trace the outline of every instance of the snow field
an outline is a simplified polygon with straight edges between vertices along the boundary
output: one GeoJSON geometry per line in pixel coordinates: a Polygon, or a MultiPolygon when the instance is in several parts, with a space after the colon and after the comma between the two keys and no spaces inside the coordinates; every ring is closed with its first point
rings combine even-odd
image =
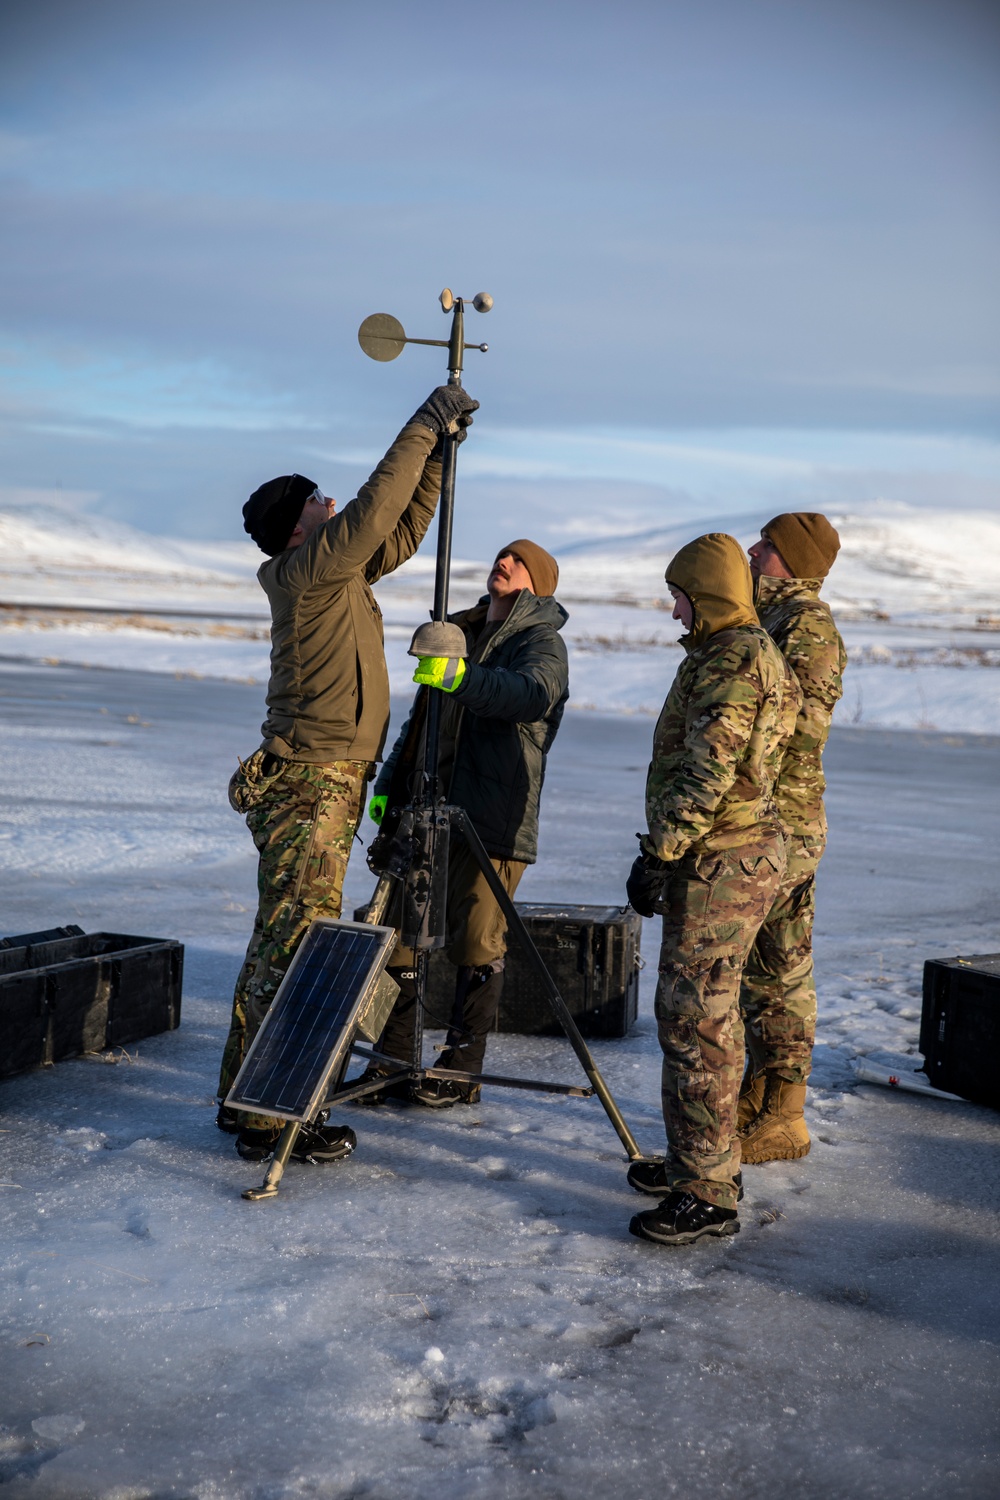
{"type": "MultiPolygon", "coordinates": [[[[0,1475],[12,1500],[373,1500],[648,1495],[879,1497],[992,1495],[997,1455],[997,1116],[985,1110],[854,1086],[851,1063],[860,1053],[914,1067],[923,957],[997,950],[995,740],[841,730],[829,747],[831,845],[821,875],[819,934],[820,1041],[808,1113],[815,1146],[804,1162],[749,1168],[739,1236],[670,1253],[629,1238],[627,1220],[644,1202],[626,1187],[621,1149],[597,1102],[488,1092],[480,1107],[436,1115],[414,1109],[351,1110],[359,1151],[340,1167],[290,1167],[277,1200],[251,1206],[238,1193],[261,1176],[212,1125],[217,1067],[254,902],[253,846],[223,795],[228,773],[257,731],[261,689],[142,673],[0,667],[9,738],[3,799],[14,834],[2,881],[6,932],[59,923],[182,938],[188,944],[181,1029],[139,1044],[116,1062],[86,1059],[3,1082],[0,1189],[5,1309],[0,1330],[0,1475]]],[[[616,900],[632,856],[651,727],[646,719],[589,715],[568,718],[552,754],[543,807],[542,860],[523,881],[523,899],[616,900]]],[[[612,1090],[645,1149],[660,1147],[659,1055],[651,1012],[657,937],[646,923],[641,1021],[628,1039],[594,1047],[612,1090]]],[[[527,1076],[575,1080],[579,1070],[565,1042],[506,1037],[491,1042],[492,1063],[527,1076]]],[[[359,848],[349,870],[346,909],[371,890],[359,848]]]]}
{"type": "MultiPolygon", "coordinates": [[[[247,1206],[237,1196],[252,1175],[210,1127],[206,1099],[188,1093],[198,1051],[222,1040],[196,1001],[179,1037],[142,1045],[134,1064],[69,1064],[80,1081],[37,1076],[17,1112],[31,1217],[11,1244],[14,1276],[10,1375],[20,1375],[4,1456],[12,1496],[194,1495],[198,1497],[599,1494],[611,1483],[622,1493],[783,1494],[799,1481],[820,1496],[988,1495],[996,1357],[988,1338],[995,1253],[975,1208],[974,1176],[989,1137],[949,1127],[943,1105],[884,1096],[827,1099],[811,1120],[818,1139],[808,1165],[754,1171],[739,1240],[682,1254],[646,1250],[622,1231],[638,1201],[623,1187],[620,1157],[593,1111],[534,1099],[526,1109],[505,1101],[431,1122],[409,1110],[363,1113],[358,1157],[344,1168],[291,1170],[275,1204],[247,1206]],[[892,1137],[899,1161],[890,1193],[871,1148],[892,1137]],[[948,1171],[949,1187],[921,1180],[929,1146],[948,1171]]],[[[637,1102],[621,1083],[622,1057],[611,1079],[632,1114],[637,1102]]],[[[641,1092],[656,1090],[651,1066],[641,1092]]]]}
{"type": "MultiPolygon", "coordinates": [[[[141,670],[263,684],[267,680],[269,651],[265,600],[253,575],[262,555],[248,542],[198,544],[146,535],[87,515],[67,513],[59,530],[40,529],[28,512],[0,510],[0,605],[0,657],[141,670]],[[15,607],[26,602],[121,609],[112,616],[28,612],[15,607]],[[142,610],[204,610],[200,618],[155,618],[142,610]]],[[[867,728],[936,729],[961,733],[1000,733],[1000,521],[986,512],[948,513],[883,504],[837,520],[844,546],[825,590],[848,646],[850,663],[836,722],[867,728]]],[[[743,517],[671,525],[638,537],[576,543],[561,552],[560,598],[571,613],[565,634],[571,657],[571,710],[657,715],[679,659],[662,570],[671,553],[700,529],[729,529],[746,545],[757,533],[743,517]]],[[[428,547],[376,588],[386,620],[386,648],[393,692],[408,693],[413,669],[405,650],[432,597],[434,553],[428,547]]],[[[488,564],[459,560],[453,567],[452,604],[457,609],[473,603],[482,590],[488,564]]]]}

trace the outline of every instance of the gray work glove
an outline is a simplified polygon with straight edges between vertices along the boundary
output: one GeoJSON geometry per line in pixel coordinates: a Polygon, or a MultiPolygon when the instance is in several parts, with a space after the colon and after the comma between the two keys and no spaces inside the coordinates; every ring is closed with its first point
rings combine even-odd
{"type": "Polygon", "coordinates": [[[460,385],[444,385],[436,388],[410,420],[410,424],[424,425],[440,438],[447,434],[459,442],[464,441],[467,427],[473,422],[471,413],[479,408],[479,403],[470,397],[460,385]]]}
{"type": "Polygon", "coordinates": [[[626,892],[629,903],[635,911],[645,918],[663,912],[663,903],[667,881],[674,867],[675,861],[663,861],[647,851],[641,850],[633,864],[626,882],[626,892]]]}

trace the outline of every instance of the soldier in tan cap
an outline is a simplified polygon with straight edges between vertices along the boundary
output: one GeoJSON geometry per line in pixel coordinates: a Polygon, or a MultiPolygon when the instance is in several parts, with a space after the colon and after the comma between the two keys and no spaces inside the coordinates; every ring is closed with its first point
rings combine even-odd
{"type": "MultiPolygon", "coordinates": [[[[567,651],[559,632],[569,616],[554,597],[559,575],[555,559],[539,545],[523,537],[500,548],[487,578],[487,594],[475,607],[450,617],[465,632],[467,655],[459,658],[420,658],[414,677],[422,692],[441,691],[447,695],[442,715],[440,773],[449,801],[466,810],[508,894],[512,897],[527,866],[537,859],[539,803],[547,755],[558,729],[568,695],[567,651]]],[[[475,1074],[482,1071],[488,1034],[494,1023],[502,989],[507,924],[465,840],[456,836],[449,852],[447,957],[456,967],[456,992],[446,1048],[439,1066],[475,1074]]],[[[413,1049],[416,997],[414,954],[398,945],[388,969],[402,991],[379,1044],[380,1052],[408,1061],[413,1049]]],[[[406,724],[378,778],[369,812],[379,823],[387,807],[406,800],[406,783],[414,769],[401,764],[409,732],[406,724]]],[[[438,1108],[477,1101],[480,1089],[451,1080],[426,1080],[411,1091],[416,1103],[438,1108]]],[[[360,1102],[377,1104],[385,1097],[401,1097],[399,1084],[360,1102]]]]}
{"type": "Polygon", "coordinates": [[[738,1122],[744,1164],[800,1158],[811,1149],[803,1111],[815,1032],[817,1006],[812,953],[816,871],[826,843],[822,757],[836,701],[841,697],[846,653],[829,608],[819,597],[819,590],[839,551],[839,534],[823,514],[785,513],[769,521],[749,550],[758,617],[797,675],[804,700],[784,755],[775,791],[776,806],[786,829],[788,858],[786,876],[743,970],[740,1003],[746,1027],[748,1064],[741,1093],[738,1122]]]}

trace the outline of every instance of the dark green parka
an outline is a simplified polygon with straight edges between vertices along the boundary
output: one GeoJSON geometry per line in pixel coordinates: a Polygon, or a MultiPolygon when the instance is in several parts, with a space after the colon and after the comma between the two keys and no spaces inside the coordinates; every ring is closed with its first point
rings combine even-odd
{"type": "MultiPolygon", "coordinates": [[[[566,647],[559,634],[569,615],[553,597],[537,597],[526,589],[519,594],[509,616],[494,629],[485,628],[489,599],[449,618],[465,632],[468,648],[468,667],[460,687],[446,698],[442,713],[441,772],[448,800],[466,810],[491,857],[534,863],[537,858],[539,804],[548,751],[556,735],[568,696],[568,667],[566,647]]],[[[410,727],[407,719],[375,783],[375,795],[389,795],[393,771],[410,727]]]]}

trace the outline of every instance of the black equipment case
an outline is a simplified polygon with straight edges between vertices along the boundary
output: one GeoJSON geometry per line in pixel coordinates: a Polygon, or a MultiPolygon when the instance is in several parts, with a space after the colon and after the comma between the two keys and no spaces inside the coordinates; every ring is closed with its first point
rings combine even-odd
{"type": "Polygon", "coordinates": [[[108,933],[84,934],[81,928],[72,926],[0,939],[0,1077],[87,1053],[128,1044],[179,1026],[184,948],[178,941],[108,933]]]}
{"type": "MultiPolygon", "coordinates": [[[[631,909],[614,906],[514,903],[584,1038],[619,1038],[625,1036],[637,1017],[642,919],[631,909]]],[[[562,1035],[537,974],[516,935],[508,932],[505,981],[495,1030],[526,1035],[562,1035]]],[[[425,1023],[431,1030],[445,1028],[451,1020],[456,971],[439,950],[431,955],[425,1023]]],[[[365,907],[355,912],[355,920],[364,920],[365,907]]]]}
{"type": "Polygon", "coordinates": [[[975,1102],[1000,1109],[1000,953],[926,961],[924,966],[922,1011],[919,1046],[925,1060],[924,1070],[933,1086],[975,1102]]]}
{"type": "MultiPolygon", "coordinates": [[[[583,1036],[591,1038],[623,1038],[637,1019],[642,918],[630,908],[519,903],[516,908],[583,1036]]],[[[538,976],[515,936],[508,933],[505,979],[496,1026],[497,1031],[531,1035],[562,1035],[562,1030],[554,1016],[538,976]]]]}

